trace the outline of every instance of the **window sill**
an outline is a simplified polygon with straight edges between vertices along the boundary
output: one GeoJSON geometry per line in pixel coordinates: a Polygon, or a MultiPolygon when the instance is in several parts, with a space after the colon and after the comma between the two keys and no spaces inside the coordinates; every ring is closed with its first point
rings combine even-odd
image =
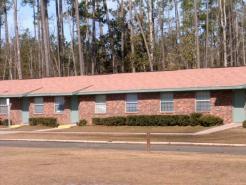
{"type": "Polygon", "coordinates": [[[63,112],[56,112],[53,114],[58,115],[63,115],[65,113],[63,112]]]}
{"type": "Polygon", "coordinates": [[[140,112],[138,112],[125,112],[125,114],[136,114],[140,112]]]}
{"type": "Polygon", "coordinates": [[[93,113],[96,115],[106,115],[108,113],[104,112],[106,113],[93,113]]]}
{"type": "Polygon", "coordinates": [[[160,111],[161,114],[174,114],[176,112],[172,111],[160,111]]]}
{"type": "Polygon", "coordinates": [[[211,113],[211,111],[195,111],[195,113],[211,113]]]}
{"type": "Polygon", "coordinates": [[[44,115],[44,113],[33,113],[33,115],[44,115]]]}

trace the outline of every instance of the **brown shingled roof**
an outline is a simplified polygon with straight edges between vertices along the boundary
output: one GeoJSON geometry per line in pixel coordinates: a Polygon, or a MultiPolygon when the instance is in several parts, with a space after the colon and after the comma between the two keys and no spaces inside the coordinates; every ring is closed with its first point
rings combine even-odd
{"type": "Polygon", "coordinates": [[[84,94],[116,93],[129,92],[142,92],[165,91],[174,91],[206,89],[246,89],[246,67],[232,67],[230,68],[219,68],[197,69],[180,70],[176,71],[152,72],[128,73],[106,75],[84,76],[59,77],[23,80],[12,80],[0,81],[0,96],[4,96],[9,97],[16,96],[61,95],[84,94]]]}

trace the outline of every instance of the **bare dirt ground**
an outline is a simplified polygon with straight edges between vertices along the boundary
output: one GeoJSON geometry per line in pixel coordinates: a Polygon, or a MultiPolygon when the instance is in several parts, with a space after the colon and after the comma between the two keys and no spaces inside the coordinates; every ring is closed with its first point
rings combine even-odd
{"type": "MultiPolygon", "coordinates": [[[[198,136],[186,135],[181,136],[179,135],[173,135],[157,136],[155,135],[151,136],[151,141],[175,142],[185,142],[208,143],[215,143],[238,144],[246,144],[246,129],[239,127],[211,134],[198,136]]],[[[112,135],[108,134],[104,135],[92,134],[71,133],[61,133],[24,133],[8,134],[0,135],[0,139],[36,139],[67,140],[92,140],[115,141],[146,141],[146,135],[127,136],[121,135],[112,135]]]]}
{"type": "Polygon", "coordinates": [[[41,149],[19,148],[1,148],[0,153],[0,184],[7,185],[59,185],[148,185],[152,184],[157,185],[161,184],[165,185],[169,184],[200,185],[216,184],[220,185],[242,185],[246,184],[246,156],[218,154],[177,153],[172,152],[158,153],[154,153],[105,150],[58,149],[41,149]]]}

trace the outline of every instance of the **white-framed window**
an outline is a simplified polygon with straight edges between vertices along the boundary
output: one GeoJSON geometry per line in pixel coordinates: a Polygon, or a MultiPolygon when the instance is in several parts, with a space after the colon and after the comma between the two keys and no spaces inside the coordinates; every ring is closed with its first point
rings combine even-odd
{"type": "Polygon", "coordinates": [[[35,114],[42,114],[44,111],[44,104],[43,97],[35,97],[34,100],[34,108],[35,114]]]}
{"type": "Polygon", "coordinates": [[[136,94],[127,94],[126,101],[126,112],[131,113],[137,112],[138,110],[138,95],[136,94]]]}
{"type": "Polygon", "coordinates": [[[7,114],[8,113],[8,109],[7,100],[6,98],[0,98],[0,114],[7,114]]]}
{"type": "Polygon", "coordinates": [[[210,92],[208,91],[200,91],[196,93],[196,112],[209,112],[211,108],[210,96],[210,92]]]}
{"type": "Polygon", "coordinates": [[[95,113],[101,114],[106,113],[106,95],[96,95],[95,100],[95,113]]]}
{"type": "Polygon", "coordinates": [[[161,112],[174,112],[174,101],[173,94],[172,92],[168,92],[166,93],[161,93],[161,112]]]}
{"type": "Polygon", "coordinates": [[[64,112],[65,102],[65,98],[63,97],[55,97],[55,113],[63,113],[64,112]]]}

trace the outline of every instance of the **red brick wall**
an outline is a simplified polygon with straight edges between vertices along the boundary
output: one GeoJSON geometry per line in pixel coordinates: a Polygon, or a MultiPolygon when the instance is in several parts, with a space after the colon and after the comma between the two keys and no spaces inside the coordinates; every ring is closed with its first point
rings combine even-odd
{"type": "MultiPolygon", "coordinates": [[[[22,105],[22,99],[20,98],[11,98],[10,103],[11,101],[11,115],[10,113],[11,117],[10,118],[13,124],[21,124],[22,122],[22,113],[21,109],[22,105]]],[[[7,115],[0,114],[0,119],[5,120],[3,119],[8,119],[7,115]]]]}
{"type": "Polygon", "coordinates": [[[210,112],[212,115],[216,115],[224,119],[225,123],[231,123],[232,121],[232,112],[233,106],[232,108],[233,100],[233,92],[231,91],[214,91],[216,92],[211,92],[211,104],[213,105],[210,112]]]}
{"type": "MultiPolygon", "coordinates": [[[[107,95],[107,114],[95,114],[95,107],[94,96],[81,96],[79,100],[80,103],[79,108],[80,119],[86,119],[91,125],[91,119],[94,117],[104,117],[115,116],[138,115],[146,115],[169,114],[189,114],[195,112],[195,92],[175,92],[174,95],[174,113],[166,113],[160,112],[160,93],[142,93],[138,94],[138,113],[125,113],[125,101],[126,95],[124,94],[107,95]]],[[[231,123],[232,119],[232,91],[219,91],[215,92],[211,92],[211,111],[203,114],[211,114],[216,115],[222,117],[225,121],[225,123],[231,123]]]]}
{"type": "Polygon", "coordinates": [[[35,114],[34,107],[34,98],[31,98],[30,101],[29,114],[30,118],[41,117],[53,117],[57,118],[58,122],[61,124],[69,124],[70,122],[70,97],[65,97],[65,105],[64,112],[62,113],[55,113],[54,101],[55,97],[44,97],[44,110],[43,114],[35,114]]]}
{"type": "MultiPolygon", "coordinates": [[[[91,119],[94,117],[124,116],[129,115],[145,115],[168,114],[160,112],[160,93],[139,93],[138,96],[138,113],[125,113],[125,102],[126,94],[121,94],[107,95],[107,114],[95,114],[95,96],[91,95],[87,96],[79,96],[79,111],[80,119],[86,119],[91,125],[91,119]]],[[[226,124],[232,122],[232,99],[233,95],[232,91],[211,91],[211,111],[204,114],[208,114],[208,113],[222,117],[225,121],[226,124]]],[[[63,113],[59,114],[54,112],[54,97],[44,97],[44,114],[34,114],[34,98],[30,98],[30,108],[29,106],[30,117],[53,117],[57,118],[60,124],[66,124],[70,123],[70,97],[65,97],[65,109],[63,113]]],[[[195,112],[195,92],[175,92],[174,95],[174,112],[169,114],[189,114],[195,112]]],[[[11,118],[14,124],[18,124],[22,122],[21,110],[21,106],[22,100],[19,98],[12,98],[11,101],[12,105],[11,112],[11,118]]],[[[0,115],[0,119],[7,119],[6,115],[0,115]]]]}

